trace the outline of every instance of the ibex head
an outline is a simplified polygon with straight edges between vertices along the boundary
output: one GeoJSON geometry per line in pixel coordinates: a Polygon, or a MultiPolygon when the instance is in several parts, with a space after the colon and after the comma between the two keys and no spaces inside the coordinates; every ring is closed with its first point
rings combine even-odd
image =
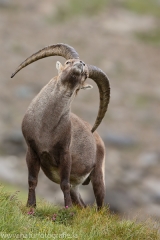
{"type": "Polygon", "coordinates": [[[75,92],[79,91],[81,89],[87,89],[92,88],[92,86],[88,84],[85,83],[86,78],[87,80],[88,74],[88,68],[86,64],[82,61],[78,59],[70,59],[65,62],[64,66],[58,61],[57,60],[56,67],[58,71],[58,81],[60,81],[62,85],[66,86],[68,91],[69,89],[72,93],[75,92]]]}
{"type": "Polygon", "coordinates": [[[82,89],[91,88],[91,86],[85,83],[86,78],[88,77],[95,81],[99,89],[100,97],[100,103],[98,115],[95,123],[92,129],[92,132],[94,132],[101,122],[107,110],[108,105],[110,97],[110,90],[109,81],[105,73],[100,69],[94,66],[85,64],[84,62],[79,59],[79,56],[75,49],[68,45],[62,43],[58,44],[57,44],[46,47],[35,53],[25,60],[25,61],[21,63],[17,69],[12,75],[13,78],[15,74],[23,68],[32,63],[40,59],[51,56],[60,56],[64,57],[67,61],[65,62],[64,66],[59,62],[57,62],[56,66],[58,70],[58,78],[61,79],[62,84],[67,84],[67,88],[68,87],[73,90],[77,90],[82,89]]]}

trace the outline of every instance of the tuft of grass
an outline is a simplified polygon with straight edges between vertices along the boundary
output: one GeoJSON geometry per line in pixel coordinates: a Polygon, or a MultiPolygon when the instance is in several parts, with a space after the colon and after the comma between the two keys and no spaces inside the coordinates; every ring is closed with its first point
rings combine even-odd
{"type": "Polygon", "coordinates": [[[82,210],[76,207],[70,208],[60,208],[42,201],[38,203],[38,209],[29,209],[22,204],[18,199],[16,194],[11,195],[5,192],[1,186],[0,193],[0,239],[6,238],[15,239],[17,238],[22,239],[29,239],[33,238],[38,239],[53,239],[66,238],[85,239],[102,240],[100,239],[115,240],[154,240],[159,239],[158,230],[153,228],[145,223],[137,223],[134,221],[120,220],[117,215],[110,214],[108,207],[104,207],[98,213],[95,207],[88,207],[82,210]]]}
{"type": "Polygon", "coordinates": [[[133,11],[139,14],[143,14],[152,15],[156,17],[160,17],[160,2],[157,0],[126,0],[123,2],[123,6],[129,10],[133,11]]]}
{"type": "Polygon", "coordinates": [[[9,192],[10,194],[11,195],[15,193],[17,193],[18,197],[18,199],[24,203],[25,204],[27,200],[27,195],[28,195],[27,191],[26,191],[20,187],[18,187],[18,192],[17,190],[17,186],[12,185],[8,183],[1,181],[0,186],[0,187],[4,189],[5,192],[9,192]]]}
{"type": "Polygon", "coordinates": [[[137,108],[144,108],[150,105],[151,104],[153,104],[158,101],[154,96],[150,96],[149,94],[140,94],[136,96],[135,95],[134,101],[136,109],[137,108]]]}
{"type": "Polygon", "coordinates": [[[151,30],[148,32],[139,32],[135,33],[135,36],[142,41],[150,44],[156,45],[160,45],[160,29],[158,28],[156,29],[151,30]]]}
{"type": "Polygon", "coordinates": [[[51,22],[62,22],[72,17],[83,15],[85,15],[89,16],[97,14],[100,11],[106,7],[109,1],[107,0],[88,0],[84,1],[78,0],[68,0],[64,5],[64,1],[57,9],[57,13],[53,16],[50,19],[51,22]]]}

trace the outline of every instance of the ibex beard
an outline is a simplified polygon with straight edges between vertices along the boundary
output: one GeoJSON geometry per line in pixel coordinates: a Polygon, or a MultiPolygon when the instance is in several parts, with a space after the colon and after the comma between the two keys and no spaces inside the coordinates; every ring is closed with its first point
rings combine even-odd
{"type": "MultiPolygon", "coordinates": [[[[68,59],[63,66],[59,61],[56,65],[58,72],[58,76],[54,77],[40,92],[32,101],[24,117],[22,124],[22,131],[28,147],[26,159],[28,170],[28,179],[29,189],[27,205],[28,206],[36,207],[36,197],[35,190],[38,180],[38,175],[40,168],[41,168],[47,177],[52,181],[59,184],[64,195],[64,204],[69,207],[73,204],[83,207],[86,206],[81,197],[79,191],[79,187],[81,184],[86,185],[91,181],[97,204],[99,210],[102,206],[104,201],[105,189],[105,147],[103,142],[97,132],[92,133],[90,125],[71,112],[71,103],[77,93],[81,89],[87,89],[93,87],[85,83],[88,76],[91,76],[92,69],[78,58],[74,58],[73,52],[67,58],[68,59]]],[[[36,60],[32,56],[24,62],[27,65],[36,60]]],[[[97,118],[96,127],[98,126],[100,122],[99,118],[104,110],[101,110],[97,118]]],[[[93,75],[95,79],[98,73],[93,71],[93,75]]],[[[103,73],[101,73],[102,78],[105,78],[103,73]]]]}

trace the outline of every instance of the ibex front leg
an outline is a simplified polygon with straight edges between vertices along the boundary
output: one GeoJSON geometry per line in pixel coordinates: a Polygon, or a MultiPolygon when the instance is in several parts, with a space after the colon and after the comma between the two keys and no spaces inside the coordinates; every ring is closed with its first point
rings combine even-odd
{"type": "Polygon", "coordinates": [[[60,174],[61,180],[60,185],[64,195],[64,200],[65,206],[70,206],[68,207],[72,206],[72,203],[70,193],[70,179],[71,163],[71,159],[69,151],[64,151],[61,153],[60,162],[60,174]]]}
{"type": "Polygon", "coordinates": [[[36,205],[36,200],[35,189],[37,185],[38,179],[38,175],[40,168],[40,163],[38,158],[36,154],[33,150],[29,148],[27,152],[26,160],[28,168],[28,182],[29,186],[28,193],[28,197],[27,206],[31,206],[35,207],[36,205]]]}

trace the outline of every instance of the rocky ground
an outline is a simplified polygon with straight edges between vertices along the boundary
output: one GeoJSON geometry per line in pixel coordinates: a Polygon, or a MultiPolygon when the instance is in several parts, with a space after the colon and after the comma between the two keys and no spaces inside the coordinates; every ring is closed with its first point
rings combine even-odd
{"type": "MultiPolygon", "coordinates": [[[[110,80],[111,88],[111,99],[106,117],[98,130],[106,145],[106,201],[114,211],[131,216],[140,211],[143,215],[149,215],[156,218],[160,217],[160,113],[160,90],[159,86],[160,60],[160,39],[158,31],[160,24],[158,16],[151,13],[139,14],[124,7],[124,1],[114,1],[110,2],[99,11],[92,15],[82,14],[69,14],[63,19],[64,10],[62,1],[40,1],[0,0],[0,51],[1,55],[0,70],[0,179],[19,186],[27,187],[27,171],[25,163],[25,146],[21,133],[21,122],[24,114],[31,100],[38,92],[56,73],[55,64],[57,60],[65,61],[60,58],[48,58],[35,63],[18,73],[15,78],[10,79],[10,75],[23,60],[44,46],[62,42],[72,45],[79,53],[81,58],[87,63],[98,66],[106,72],[110,80]]],[[[92,91],[80,91],[72,106],[71,110],[93,125],[98,109],[99,102],[98,89],[92,81],[88,80],[94,87],[92,91]]],[[[41,173],[37,190],[38,194],[56,203],[62,203],[63,198],[59,187],[52,183],[41,173]]],[[[91,186],[87,187],[83,186],[82,193],[87,203],[94,201],[91,186]]],[[[156,7],[160,7],[159,0],[156,7]]]]}

